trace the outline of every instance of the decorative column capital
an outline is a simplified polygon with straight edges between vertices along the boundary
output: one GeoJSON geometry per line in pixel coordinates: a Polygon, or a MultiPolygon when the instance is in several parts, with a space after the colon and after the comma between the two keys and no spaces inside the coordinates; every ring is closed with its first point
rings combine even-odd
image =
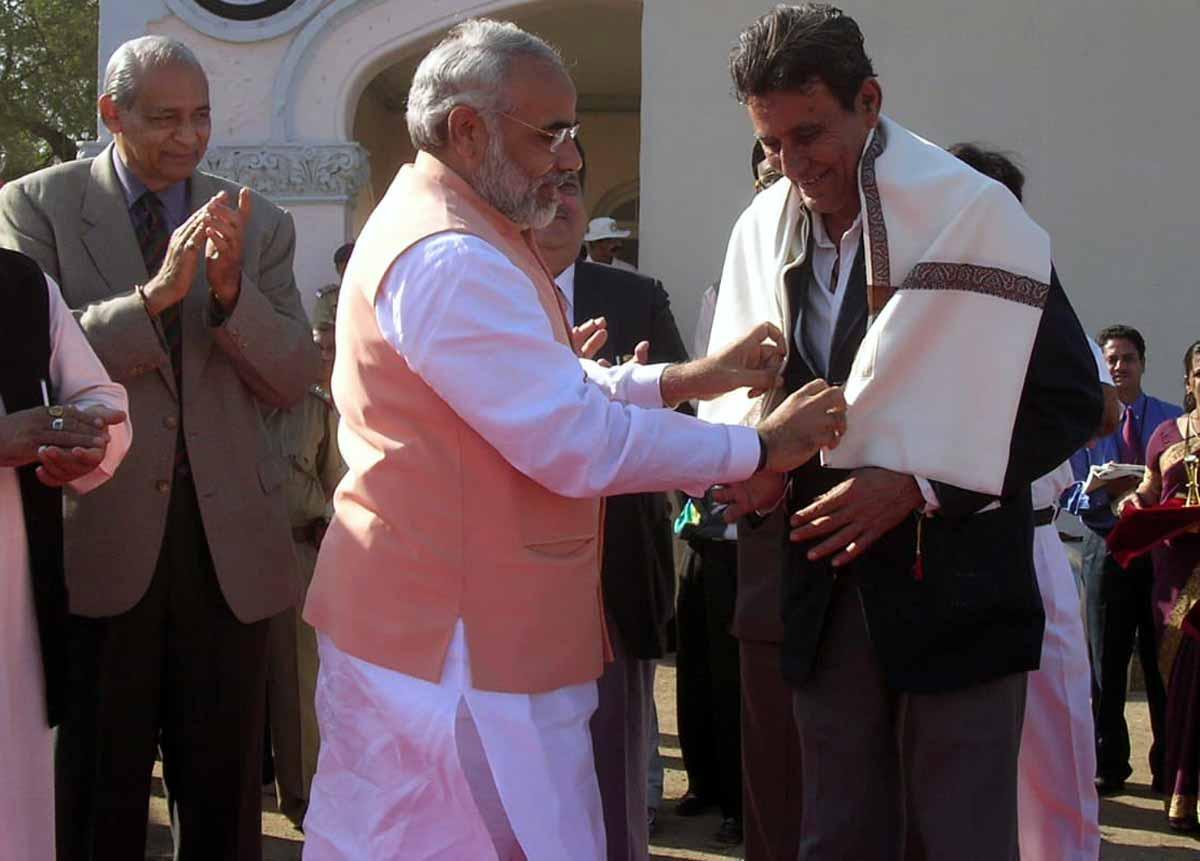
{"type": "MultiPolygon", "coordinates": [[[[253,189],[279,204],[316,203],[327,202],[346,203],[353,200],[369,178],[368,153],[357,143],[301,144],[299,143],[268,143],[259,144],[216,146],[209,147],[198,169],[253,189]]],[[[107,145],[107,141],[88,141],[80,144],[79,158],[94,157],[107,145]]]]}
{"type": "Polygon", "coordinates": [[[257,191],[277,203],[347,202],[354,199],[368,179],[368,155],[358,143],[313,144],[268,144],[209,147],[200,169],[257,191]]]}

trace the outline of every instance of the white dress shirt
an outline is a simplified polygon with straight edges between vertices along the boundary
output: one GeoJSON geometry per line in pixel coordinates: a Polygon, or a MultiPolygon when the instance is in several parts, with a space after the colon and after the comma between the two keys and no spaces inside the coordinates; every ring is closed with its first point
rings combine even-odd
{"type": "Polygon", "coordinates": [[[566,315],[569,323],[575,324],[574,311],[574,292],[576,265],[574,262],[556,277],[555,281],[562,293],[566,303],[566,315]]]}
{"type": "Polygon", "coordinates": [[[626,364],[607,369],[589,360],[580,359],[556,340],[529,278],[500,252],[476,236],[447,232],[426,238],[405,252],[391,268],[375,304],[381,332],[417,374],[517,470],[559,495],[582,498],[679,488],[700,496],[710,485],[743,480],[755,472],[761,448],[754,428],[710,424],[663,408],[658,384],[665,365],[626,364]]]}
{"type": "Polygon", "coordinates": [[[812,358],[821,366],[815,370],[827,376],[831,357],[832,343],[837,321],[848,286],[848,281],[854,264],[862,234],[862,219],[861,212],[836,245],[826,232],[821,215],[814,212],[811,220],[813,239],[812,264],[812,282],[806,296],[804,315],[797,318],[796,342],[801,343],[800,321],[809,334],[809,344],[813,352],[812,358]],[[835,264],[838,268],[836,284],[831,283],[835,264]]]}

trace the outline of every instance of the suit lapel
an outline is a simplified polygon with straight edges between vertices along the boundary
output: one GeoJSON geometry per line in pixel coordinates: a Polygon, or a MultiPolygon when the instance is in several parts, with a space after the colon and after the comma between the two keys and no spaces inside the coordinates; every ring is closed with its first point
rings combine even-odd
{"type": "Polygon", "coordinates": [[[112,162],[114,146],[110,144],[91,164],[89,184],[84,197],[81,215],[84,226],[81,238],[95,266],[112,294],[128,292],[134,284],[143,284],[149,279],[132,225],[124,192],[112,162]]]}
{"type": "Polygon", "coordinates": [[[602,358],[615,363],[617,338],[617,322],[611,313],[607,314],[603,312],[603,287],[599,282],[595,268],[596,264],[581,262],[576,264],[574,283],[573,308],[574,324],[578,325],[584,321],[597,317],[604,316],[607,322],[608,340],[594,358],[598,359],[602,358]]]}
{"type": "MultiPolygon", "coordinates": [[[[134,285],[146,285],[149,277],[132,224],[124,191],[112,162],[115,156],[113,143],[91,162],[89,185],[85,193],[81,215],[83,226],[81,240],[111,295],[129,292],[134,285]]],[[[167,364],[157,369],[169,390],[178,397],[172,368],[167,364]]],[[[161,337],[161,324],[157,325],[161,337]]]]}
{"type": "Polygon", "coordinates": [[[829,365],[831,380],[840,383],[846,380],[855,354],[865,332],[865,323],[868,309],[865,273],[865,250],[861,238],[847,285],[847,292],[844,297],[835,326],[829,365]]]}
{"type": "Polygon", "coordinates": [[[812,281],[811,264],[813,239],[810,230],[805,237],[805,252],[802,260],[784,270],[782,278],[788,324],[788,330],[784,333],[788,340],[789,364],[793,353],[803,362],[811,377],[816,366],[803,335],[803,320],[806,295],[812,281]]]}

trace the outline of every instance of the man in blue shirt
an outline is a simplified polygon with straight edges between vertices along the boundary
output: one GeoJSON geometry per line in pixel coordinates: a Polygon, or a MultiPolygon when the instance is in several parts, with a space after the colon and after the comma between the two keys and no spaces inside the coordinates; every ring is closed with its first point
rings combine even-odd
{"type": "Polygon", "coordinates": [[[1082,569],[1092,667],[1097,759],[1097,788],[1102,796],[1119,793],[1131,773],[1129,736],[1124,714],[1128,668],[1135,642],[1144,675],[1153,735],[1149,761],[1155,789],[1161,790],[1162,728],[1166,692],[1157,664],[1157,649],[1151,599],[1153,572],[1149,556],[1142,557],[1123,570],[1108,554],[1104,539],[1116,523],[1112,504],[1137,487],[1137,478],[1118,480],[1088,494],[1082,491],[1091,467],[1109,462],[1144,464],[1147,443],[1158,425],[1181,414],[1180,407],[1145,394],[1140,386],[1145,367],[1145,341],[1141,334],[1130,326],[1114,325],[1097,335],[1124,410],[1118,429],[1075,453],[1070,460],[1077,481],[1063,495],[1064,507],[1080,516],[1087,526],[1082,553],[1082,569]]]}

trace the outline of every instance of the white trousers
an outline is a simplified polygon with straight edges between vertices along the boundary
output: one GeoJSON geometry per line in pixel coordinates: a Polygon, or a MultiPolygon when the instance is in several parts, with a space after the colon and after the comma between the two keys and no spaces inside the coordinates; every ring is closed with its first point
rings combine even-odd
{"type": "Polygon", "coordinates": [[[1023,861],[1098,861],[1101,837],[1098,822],[1098,799],[1094,783],[1096,769],[1092,710],[1090,704],[1090,668],[1075,579],[1065,551],[1053,524],[1035,528],[1034,540],[1035,567],[1046,615],[1046,623],[1040,669],[1028,675],[1027,701],[1019,760],[1018,806],[1020,855],[1023,861]]]}
{"type": "Polygon", "coordinates": [[[460,620],[448,653],[440,683],[434,684],[354,658],[321,635],[316,707],[322,743],[305,823],[305,861],[602,861],[605,857],[604,827],[588,723],[598,701],[594,682],[531,695],[479,691],[471,685],[466,637],[460,620]]]}

